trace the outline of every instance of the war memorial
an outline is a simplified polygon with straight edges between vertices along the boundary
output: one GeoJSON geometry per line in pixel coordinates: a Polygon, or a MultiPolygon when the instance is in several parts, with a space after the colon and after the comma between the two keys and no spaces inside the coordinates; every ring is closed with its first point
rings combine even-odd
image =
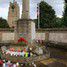
{"type": "MultiPolygon", "coordinates": [[[[49,28],[45,29],[36,29],[35,27],[35,23],[33,19],[30,19],[30,0],[22,0],[22,13],[21,18],[19,18],[20,10],[19,12],[19,7],[20,7],[16,1],[14,0],[12,4],[12,2],[10,2],[8,15],[8,23],[10,27],[10,29],[0,29],[0,48],[1,46],[0,58],[1,60],[2,58],[3,62],[0,60],[0,62],[8,64],[9,65],[8,67],[13,64],[14,65],[15,63],[17,67],[41,67],[41,66],[44,67],[55,67],[57,65],[60,67],[61,65],[64,66],[63,64],[59,63],[61,61],[58,61],[58,64],[57,61],[57,59],[52,58],[53,54],[55,58],[56,56],[57,58],[56,53],[59,53],[57,49],[56,51],[51,48],[49,50],[46,45],[51,46],[49,45],[54,45],[54,46],[58,44],[58,43],[62,44],[63,47],[63,43],[65,46],[67,42],[67,29],[65,28],[66,29],[61,28],[59,29],[55,28],[51,29],[52,28],[47,29],[49,28]],[[40,66],[38,66],[39,64],[40,66]],[[53,52],[54,51],[56,52],[53,52]],[[54,66],[53,65],[54,63],[54,66]]],[[[67,56],[66,53],[65,55],[67,56]]],[[[62,62],[64,63],[63,60],[62,62]]],[[[3,67],[5,67],[4,65],[3,67]]],[[[13,65],[12,67],[14,67],[13,65]]]]}
{"type": "MultiPolygon", "coordinates": [[[[1,45],[2,55],[2,59],[9,61],[10,59],[10,62],[17,63],[17,62],[22,63],[28,64],[29,63],[33,65],[34,66],[35,66],[34,62],[42,60],[50,57],[50,55],[46,49],[45,46],[38,45],[38,43],[36,43],[35,39],[34,41],[35,35],[35,24],[33,20],[31,18],[30,20],[29,12],[30,14],[30,9],[28,8],[30,8],[29,4],[30,2],[29,1],[31,0],[22,0],[22,9],[23,7],[21,19],[19,19],[19,7],[16,1],[15,0],[12,4],[10,1],[10,5],[8,15],[8,23],[11,28],[13,28],[15,36],[13,37],[15,38],[13,42],[11,43],[13,44],[8,43],[8,45],[7,45],[7,41],[13,36],[13,33],[9,32],[12,34],[9,34],[9,37],[7,33],[6,39],[9,39],[6,41],[5,42],[3,38],[3,40],[6,44],[6,45],[2,46],[1,45]]],[[[3,36],[5,36],[4,34],[3,36]]],[[[10,42],[12,41],[8,41],[10,42]]]]}

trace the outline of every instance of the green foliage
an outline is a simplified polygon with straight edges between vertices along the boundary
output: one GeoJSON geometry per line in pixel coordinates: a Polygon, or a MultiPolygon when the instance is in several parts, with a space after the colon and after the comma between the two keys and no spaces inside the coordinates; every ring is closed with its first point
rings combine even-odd
{"type": "Polygon", "coordinates": [[[2,59],[2,53],[0,51],[0,59],[2,59]]]}
{"type": "MultiPolygon", "coordinates": [[[[64,26],[63,27],[63,22],[62,18],[56,17],[56,18],[53,24],[55,25],[51,28],[63,28],[64,26]]],[[[36,27],[37,28],[38,28],[38,24],[37,19],[34,19],[34,20],[36,27]]]]}
{"type": "MultiPolygon", "coordinates": [[[[40,28],[64,28],[65,26],[64,22],[63,22],[63,18],[60,18],[55,16],[55,11],[52,9],[52,7],[45,2],[43,1],[42,0],[39,6],[40,6],[40,9],[39,10],[40,10],[40,28]]],[[[36,28],[38,28],[38,19],[34,19],[34,21],[36,25],[36,28]]],[[[66,11],[67,12],[67,11],[66,11]]],[[[66,14],[67,14],[67,13],[66,14]]],[[[66,19],[67,20],[67,19],[66,19]]]]}
{"type": "Polygon", "coordinates": [[[67,0],[65,0],[65,3],[67,3],[67,0]]]}
{"type": "Polygon", "coordinates": [[[24,42],[20,42],[16,45],[19,46],[26,46],[28,45],[24,42]]]}
{"type": "Polygon", "coordinates": [[[40,5],[39,3],[40,11],[40,28],[52,28],[56,26],[54,24],[56,19],[54,18],[56,18],[54,9],[52,9],[52,7],[45,2],[43,1],[41,1],[40,5]]]}
{"type": "Polygon", "coordinates": [[[57,17],[54,25],[55,25],[55,28],[62,28],[63,26],[62,18],[57,17]]]}
{"type": "Polygon", "coordinates": [[[8,21],[2,18],[0,18],[0,28],[9,28],[9,26],[7,22],[8,21]]]}
{"type": "Polygon", "coordinates": [[[63,17],[63,26],[66,27],[67,27],[67,3],[65,3],[65,5],[63,17]]]}
{"type": "Polygon", "coordinates": [[[36,29],[37,27],[38,29],[38,23],[37,19],[34,19],[36,29]]]}

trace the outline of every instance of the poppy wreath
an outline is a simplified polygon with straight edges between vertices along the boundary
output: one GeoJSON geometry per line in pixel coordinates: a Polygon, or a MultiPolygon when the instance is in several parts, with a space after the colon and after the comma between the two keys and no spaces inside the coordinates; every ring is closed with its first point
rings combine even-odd
{"type": "Polygon", "coordinates": [[[26,46],[28,43],[29,42],[25,39],[21,37],[21,38],[18,39],[17,45],[22,46],[26,46]]]}

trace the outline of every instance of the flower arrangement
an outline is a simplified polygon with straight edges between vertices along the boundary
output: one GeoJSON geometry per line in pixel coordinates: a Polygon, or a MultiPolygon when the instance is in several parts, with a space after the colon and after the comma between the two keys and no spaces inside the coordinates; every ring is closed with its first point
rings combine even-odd
{"type": "Polygon", "coordinates": [[[26,46],[28,43],[29,42],[25,39],[21,37],[21,38],[18,39],[17,45],[20,46],[26,46]]]}

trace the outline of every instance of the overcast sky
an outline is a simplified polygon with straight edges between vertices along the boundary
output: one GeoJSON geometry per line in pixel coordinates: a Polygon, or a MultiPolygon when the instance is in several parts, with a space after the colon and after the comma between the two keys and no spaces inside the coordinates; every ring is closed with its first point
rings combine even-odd
{"type": "MultiPolygon", "coordinates": [[[[64,9],[63,10],[64,4],[64,0],[45,0],[45,2],[46,2],[53,7],[53,8],[56,12],[56,15],[59,17],[61,17],[63,13],[64,9]]],[[[6,19],[7,19],[8,15],[9,2],[13,0],[0,0],[0,17],[2,17],[6,19]]],[[[30,0],[30,15],[31,19],[37,18],[37,15],[36,17],[37,14],[36,15],[37,8],[37,3],[38,3],[42,0],[30,0]]],[[[20,13],[21,15],[22,6],[21,8],[22,0],[16,0],[18,3],[20,7],[20,13]]]]}

